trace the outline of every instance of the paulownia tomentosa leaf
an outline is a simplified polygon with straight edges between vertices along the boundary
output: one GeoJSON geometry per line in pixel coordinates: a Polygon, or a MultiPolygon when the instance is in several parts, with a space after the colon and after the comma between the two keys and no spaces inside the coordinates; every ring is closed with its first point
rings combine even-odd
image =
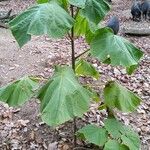
{"type": "Polygon", "coordinates": [[[103,0],[86,0],[85,6],[81,11],[83,15],[84,16],[88,19],[87,20],[96,24],[97,24],[103,19],[110,9],[110,7],[107,2],[106,2],[103,0]]]}
{"type": "Polygon", "coordinates": [[[75,71],[78,76],[83,76],[81,75],[85,76],[89,76],[92,77],[96,79],[98,79],[100,75],[99,74],[97,70],[96,71],[96,67],[95,69],[94,66],[88,62],[82,59],[80,59],[76,64],[76,66],[75,71]]]}
{"type": "Polygon", "coordinates": [[[89,43],[90,43],[90,42],[94,36],[95,32],[99,29],[99,25],[96,25],[95,23],[87,21],[86,17],[85,17],[80,13],[78,13],[77,18],[76,16],[74,27],[74,31],[76,36],[81,36],[81,35],[85,36],[86,41],[89,43]],[[82,28],[81,26],[82,24],[82,28]]]}
{"type": "Polygon", "coordinates": [[[104,101],[107,106],[111,108],[115,108],[115,107],[124,112],[131,112],[135,110],[139,105],[141,101],[141,99],[133,93],[124,87],[122,86],[118,83],[114,81],[111,81],[107,83],[104,89],[104,101]]]}
{"type": "Polygon", "coordinates": [[[130,130],[132,129],[124,125],[120,122],[114,118],[109,118],[104,121],[105,127],[108,132],[111,136],[112,137],[116,139],[120,139],[121,140],[121,144],[122,144],[126,145],[129,149],[130,150],[139,150],[140,148],[140,139],[137,133],[132,130],[130,130]]]}
{"type": "Polygon", "coordinates": [[[108,141],[105,145],[104,150],[129,150],[129,148],[128,147],[124,145],[119,143],[118,141],[114,140],[110,140],[112,139],[108,140],[108,141]]]}
{"type": "MultiPolygon", "coordinates": [[[[113,34],[113,32],[108,28],[102,28],[97,31],[97,33],[91,42],[90,47],[91,45],[91,54],[96,57],[101,61],[104,62],[109,59],[109,63],[110,63],[113,65],[118,65],[126,67],[128,67],[128,69],[134,65],[138,65],[138,62],[143,55],[143,52],[141,51],[132,44],[127,40],[119,36],[113,34]]],[[[130,73],[134,70],[133,69],[129,71],[131,72],[130,73]]]]}
{"type": "Polygon", "coordinates": [[[75,117],[76,116],[80,117],[88,110],[90,97],[90,92],[86,89],[81,86],[78,82],[73,71],[70,67],[57,67],[54,75],[48,82],[48,83],[41,88],[38,98],[41,100],[41,112],[42,120],[49,125],[54,126],[61,124],[75,117]]]}
{"type": "Polygon", "coordinates": [[[38,80],[35,79],[37,78],[29,77],[25,77],[12,83],[4,87],[0,88],[0,101],[2,101],[6,103],[8,103],[8,105],[13,106],[18,106],[23,104],[28,100],[34,95],[34,91],[38,86],[38,80]]]}
{"type": "Polygon", "coordinates": [[[80,136],[85,138],[88,142],[95,144],[99,146],[103,146],[106,142],[108,138],[108,134],[105,128],[101,128],[95,125],[88,125],[82,128],[77,132],[79,136],[80,138],[80,136]]]}
{"type": "Polygon", "coordinates": [[[28,9],[11,21],[9,24],[11,30],[20,47],[21,47],[25,44],[31,39],[31,35],[39,35],[46,34],[51,37],[54,38],[58,38],[62,37],[70,30],[72,26],[74,21],[68,13],[56,3],[52,1],[48,3],[38,4],[28,9]]]}

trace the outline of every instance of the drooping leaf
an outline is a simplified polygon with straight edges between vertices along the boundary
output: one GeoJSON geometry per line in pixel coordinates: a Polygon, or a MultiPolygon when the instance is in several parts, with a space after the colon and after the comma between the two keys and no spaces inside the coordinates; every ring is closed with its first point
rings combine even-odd
{"type": "Polygon", "coordinates": [[[104,150],[129,150],[129,148],[128,147],[124,145],[119,143],[119,142],[115,140],[111,140],[111,138],[105,145],[104,150]]]}
{"type": "Polygon", "coordinates": [[[122,143],[127,146],[128,146],[130,150],[139,150],[140,148],[140,140],[139,135],[130,128],[131,127],[124,126],[124,128],[125,129],[121,130],[122,136],[121,135],[122,143]]]}
{"type": "Polygon", "coordinates": [[[125,134],[121,136],[122,142],[124,144],[129,147],[130,150],[140,150],[140,139],[138,135],[134,132],[125,132],[125,134]]]}
{"type": "Polygon", "coordinates": [[[85,6],[85,4],[87,0],[68,0],[70,4],[80,8],[84,8],[85,6]]]}
{"type": "Polygon", "coordinates": [[[106,142],[108,137],[108,134],[106,130],[104,129],[106,128],[102,128],[95,126],[97,125],[88,125],[84,127],[78,131],[79,135],[82,134],[80,135],[84,136],[87,141],[91,143],[95,144],[99,146],[103,146],[106,142]]]}
{"type": "Polygon", "coordinates": [[[84,17],[79,14],[78,14],[75,21],[74,28],[75,34],[76,36],[85,35],[87,31],[88,30],[89,30],[88,22],[85,17],[84,17]],[[82,28],[81,26],[82,24],[82,28]]]}
{"type": "Polygon", "coordinates": [[[74,28],[74,29],[76,36],[85,35],[90,31],[93,33],[95,33],[95,31],[99,29],[98,25],[94,24],[95,23],[90,22],[86,19],[87,18],[81,15],[83,14],[79,13],[78,14],[75,21],[74,28]],[[82,24],[82,28],[81,26],[82,24]]]}
{"type": "Polygon", "coordinates": [[[96,71],[96,67],[95,69],[94,66],[88,62],[82,59],[80,59],[76,64],[76,66],[75,71],[78,76],[89,76],[94,78],[97,79],[99,78],[99,74],[97,70],[96,71]]]}
{"type": "Polygon", "coordinates": [[[107,83],[104,89],[104,101],[107,106],[111,108],[114,108],[115,107],[124,112],[130,112],[134,111],[137,107],[138,106],[139,106],[141,99],[138,97],[133,93],[124,87],[122,86],[118,83],[114,81],[111,81],[107,83]]]}
{"type": "Polygon", "coordinates": [[[94,23],[97,24],[103,19],[110,9],[109,5],[108,4],[108,3],[103,0],[86,0],[85,7],[81,10],[83,15],[88,19],[86,20],[90,20],[89,21],[94,23]]]}
{"type": "Polygon", "coordinates": [[[20,46],[21,47],[25,44],[31,39],[31,35],[41,35],[46,34],[51,37],[54,38],[58,38],[62,37],[69,31],[73,24],[73,20],[69,14],[55,2],[51,1],[50,3],[45,3],[36,5],[30,8],[18,16],[9,23],[12,33],[20,46]]]}
{"type": "Polygon", "coordinates": [[[128,127],[124,125],[120,122],[114,118],[109,118],[104,121],[105,127],[109,134],[114,138],[118,139],[118,138],[122,140],[122,144],[126,145],[130,150],[139,150],[140,148],[140,139],[137,133],[136,133],[128,127]]]}
{"type": "Polygon", "coordinates": [[[121,131],[124,130],[124,125],[120,122],[114,118],[109,118],[104,121],[105,127],[109,134],[111,134],[112,137],[116,139],[120,138],[121,136],[121,131]]]}
{"type": "Polygon", "coordinates": [[[96,35],[91,42],[91,52],[93,56],[97,57],[100,61],[105,62],[109,57],[109,62],[113,65],[120,65],[126,67],[128,67],[139,64],[138,63],[138,62],[143,55],[143,52],[141,51],[128,41],[125,39],[119,36],[113,34],[111,30],[107,28],[103,28],[98,30],[96,35]]]}
{"type": "Polygon", "coordinates": [[[41,100],[41,110],[42,120],[49,125],[53,126],[61,124],[75,117],[76,116],[81,117],[88,109],[89,105],[90,95],[87,89],[83,88],[78,82],[73,71],[70,67],[64,67],[60,68],[56,68],[54,76],[48,81],[48,83],[41,88],[38,98],[41,100]]]}
{"type": "Polygon", "coordinates": [[[0,88],[0,101],[2,101],[6,103],[8,103],[8,105],[13,106],[19,106],[23,104],[28,100],[34,95],[34,90],[38,87],[38,83],[37,80],[31,77],[25,77],[12,83],[4,87],[0,88]]]}

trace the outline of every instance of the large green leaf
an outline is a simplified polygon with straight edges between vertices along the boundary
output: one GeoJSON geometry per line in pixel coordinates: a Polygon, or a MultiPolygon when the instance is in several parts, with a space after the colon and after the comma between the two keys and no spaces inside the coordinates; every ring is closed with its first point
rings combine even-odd
{"type": "Polygon", "coordinates": [[[63,123],[71,119],[76,116],[81,117],[88,109],[89,105],[90,95],[88,91],[79,84],[72,69],[69,67],[65,67],[59,68],[57,67],[54,75],[48,82],[47,84],[43,86],[39,93],[39,96],[38,96],[41,101],[41,110],[42,120],[49,125],[55,126],[63,123]]]}
{"type": "Polygon", "coordinates": [[[81,36],[79,35],[85,36],[86,42],[90,43],[93,38],[96,31],[100,28],[99,25],[97,25],[94,23],[87,21],[86,17],[82,16],[81,13],[78,13],[78,14],[75,21],[74,27],[74,31],[76,36],[81,36]],[[82,23],[82,28],[81,26],[82,23]]]}
{"type": "Polygon", "coordinates": [[[111,65],[120,65],[125,67],[129,67],[135,65],[137,65],[139,60],[143,55],[143,52],[141,51],[128,41],[125,39],[119,36],[113,34],[111,30],[107,28],[103,28],[98,30],[96,35],[91,42],[91,51],[92,55],[96,57],[103,62],[105,62],[109,57],[111,65]]]}
{"type": "Polygon", "coordinates": [[[81,10],[83,15],[88,19],[86,20],[90,20],[89,21],[94,23],[97,24],[103,19],[110,9],[109,5],[103,0],[86,0],[85,6],[84,9],[81,10]]]}
{"type": "Polygon", "coordinates": [[[34,94],[34,90],[38,87],[38,83],[37,80],[31,77],[25,77],[12,83],[4,87],[0,88],[0,101],[6,102],[7,103],[11,106],[16,106],[21,105],[31,98],[34,94]]]}
{"type": "Polygon", "coordinates": [[[85,6],[86,0],[68,0],[70,4],[74,5],[75,6],[80,8],[84,8],[85,6]]]}
{"type": "Polygon", "coordinates": [[[114,140],[112,140],[110,139],[105,145],[104,150],[129,150],[129,148],[124,145],[120,144],[118,141],[114,140]]]}
{"type": "Polygon", "coordinates": [[[39,35],[46,34],[51,37],[56,38],[62,37],[69,31],[72,26],[74,21],[68,13],[56,3],[52,1],[49,3],[45,3],[36,5],[30,8],[18,16],[9,23],[12,33],[16,39],[20,47],[27,43],[31,38],[31,35],[39,35]]]}
{"type": "Polygon", "coordinates": [[[122,140],[122,144],[126,145],[130,150],[139,150],[140,148],[140,139],[137,133],[136,133],[128,127],[124,125],[120,122],[114,118],[109,118],[104,121],[105,127],[108,132],[113,138],[117,138],[118,140],[118,138],[122,140]]]}
{"type": "Polygon", "coordinates": [[[106,142],[108,137],[108,134],[105,128],[101,128],[96,126],[97,125],[88,125],[84,127],[78,131],[79,135],[81,134],[81,136],[83,135],[88,142],[95,144],[99,146],[103,146],[106,142]]]}
{"type": "Polygon", "coordinates": [[[124,136],[123,134],[121,137],[123,145],[124,144],[129,147],[130,150],[140,150],[140,139],[136,133],[132,132],[126,132],[124,136]]]}
{"type": "Polygon", "coordinates": [[[77,36],[84,35],[86,35],[90,30],[92,33],[96,33],[94,32],[99,29],[99,26],[91,22],[87,21],[86,17],[82,16],[81,12],[80,14],[79,12],[78,14],[75,21],[74,28],[75,33],[77,36]],[[82,28],[81,26],[82,23],[82,28]]]}
{"type": "Polygon", "coordinates": [[[99,77],[99,73],[98,72],[93,65],[86,61],[82,59],[80,60],[76,63],[76,66],[75,71],[78,76],[88,76],[98,79],[99,77]]]}
{"type": "Polygon", "coordinates": [[[106,130],[108,131],[111,136],[112,137],[116,139],[120,138],[121,136],[121,131],[124,130],[123,124],[114,118],[108,118],[110,119],[106,119],[104,123],[105,125],[106,130]]]}
{"type": "Polygon", "coordinates": [[[115,107],[124,112],[129,112],[134,111],[137,107],[138,106],[139,106],[141,99],[138,97],[133,93],[124,87],[122,86],[118,83],[114,81],[111,81],[107,83],[104,89],[104,101],[108,107],[113,108],[115,107]]]}

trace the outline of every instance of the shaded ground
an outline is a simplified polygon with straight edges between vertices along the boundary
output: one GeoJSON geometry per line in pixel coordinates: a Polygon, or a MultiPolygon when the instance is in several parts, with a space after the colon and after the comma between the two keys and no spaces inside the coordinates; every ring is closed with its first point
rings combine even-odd
{"type": "MultiPolygon", "coordinates": [[[[63,64],[70,61],[69,57],[70,55],[70,43],[67,39],[53,40],[50,39],[45,36],[39,37],[35,37],[21,49],[20,49],[8,30],[0,29],[0,86],[4,85],[9,82],[28,74],[37,75],[47,78],[52,75],[53,69],[53,64],[63,64]]],[[[70,143],[72,142],[72,138],[71,134],[72,128],[71,123],[65,124],[54,130],[42,123],[39,117],[38,101],[32,100],[19,110],[17,109],[10,108],[6,105],[0,105],[0,149],[47,149],[52,150],[51,142],[59,142],[59,147],[64,150],[71,149],[70,143]]],[[[118,114],[118,117],[128,125],[132,125],[135,130],[139,132],[142,142],[142,150],[149,150],[150,146],[150,95],[149,91],[150,87],[150,55],[150,37],[134,37],[126,36],[126,38],[130,40],[142,49],[146,53],[140,64],[140,66],[133,76],[126,76],[124,69],[120,68],[112,68],[111,66],[103,65],[94,59],[88,58],[97,68],[101,74],[100,80],[96,83],[98,86],[102,84],[108,75],[119,80],[119,81],[130,89],[137,93],[142,97],[143,101],[137,112],[133,113],[129,115],[125,114],[118,114]]],[[[121,29],[119,34],[123,35],[122,30],[126,22],[130,22],[130,2],[127,0],[121,1],[115,0],[112,6],[112,10],[106,20],[110,17],[109,16],[114,14],[118,16],[121,23],[121,29]]],[[[106,115],[106,111],[96,111],[98,104],[92,104],[89,113],[85,114],[84,119],[87,122],[93,122],[102,125],[102,121],[106,115]]],[[[12,0],[4,3],[0,7],[7,10],[11,8],[16,11],[19,7],[19,11],[32,3],[32,1],[28,1],[18,0],[15,4],[12,0]]],[[[76,49],[78,53],[84,50],[86,47],[82,39],[76,40],[76,49]]],[[[143,22],[139,22],[136,26],[143,26],[143,22]]],[[[81,125],[81,121],[79,121],[79,126],[81,125]]],[[[53,150],[56,144],[54,143],[53,150]]]]}

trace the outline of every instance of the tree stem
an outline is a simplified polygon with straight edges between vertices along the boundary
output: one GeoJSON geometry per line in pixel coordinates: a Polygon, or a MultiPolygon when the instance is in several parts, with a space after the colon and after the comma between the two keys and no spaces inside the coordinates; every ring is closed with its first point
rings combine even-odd
{"type": "MultiPolygon", "coordinates": [[[[71,61],[72,59],[72,68],[75,72],[75,52],[74,37],[74,29],[72,26],[71,33],[71,39],[70,37],[71,43],[72,57],[71,61]]],[[[75,136],[77,129],[76,120],[76,116],[73,121],[73,126],[74,140],[74,147],[76,147],[76,143],[77,139],[76,138],[76,134],[75,136]]],[[[73,5],[70,6],[71,11],[71,15],[73,19],[74,17],[74,9],[73,5]]]]}
{"type": "Polygon", "coordinates": [[[87,49],[87,50],[83,52],[77,56],[75,57],[75,61],[77,59],[89,51],[91,49],[87,49]]]}

